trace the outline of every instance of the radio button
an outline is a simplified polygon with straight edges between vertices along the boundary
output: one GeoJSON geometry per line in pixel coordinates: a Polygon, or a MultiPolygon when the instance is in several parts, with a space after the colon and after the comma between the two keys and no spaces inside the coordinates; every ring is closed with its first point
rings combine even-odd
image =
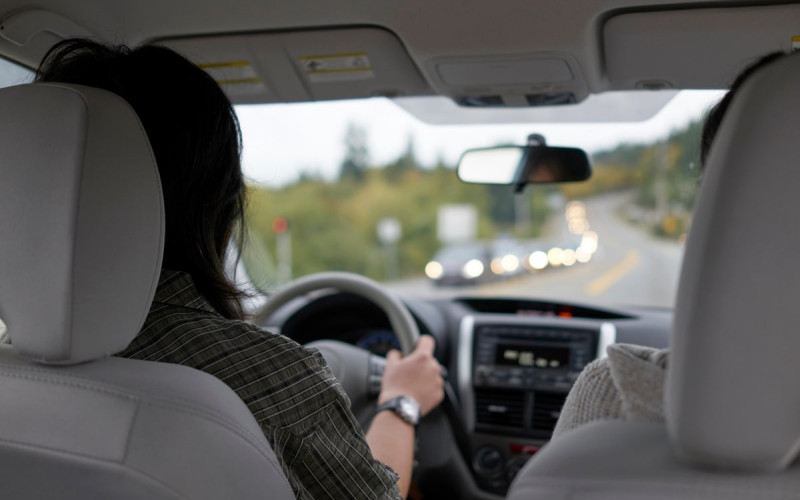
{"type": "Polygon", "coordinates": [[[506,469],[506,477],[509,482],[513,481],[516,476],[526,463],[528,459],[527,457],[519,457],[512,460],[508,465],[506,469]]]}
{"type": "Polygon", "coordinates": [[[541,446],[520,444],[516,443],[509,444],[509,452],[516,455],[518,454],[522,454],[531,456],[538,452],[541,446]]]}
{"type": "Polygon", "coordinates": [[[473,465],[474,469],[480,474],[484,476],[491,476],[496,474],[502,470],[504,466],[504,458],[502,452],[494,446],[484,446],[477,451],[474,458],[473,465]]]}

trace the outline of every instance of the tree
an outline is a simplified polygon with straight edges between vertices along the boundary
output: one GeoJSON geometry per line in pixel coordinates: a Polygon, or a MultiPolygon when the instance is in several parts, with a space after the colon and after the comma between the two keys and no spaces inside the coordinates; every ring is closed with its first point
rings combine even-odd
{"type": "Polygon", "coordinates": [[[500,185],[486,185],[485,188],[489,198],[489,215],[492,221],[498,224],[513,224],[516,220],[515,199],[514,186],[500,185]]]}
{"type": "Polygon", "coordinates": [[[406,149],[397,160],[386,166],[386,174],[389,179],[396,179],[404,174],[404,173],[418,168],[418,165],[415,153],[415,148],[413,135],[409,134],[408,137],[406,149]]]}
{"type": "Polygon", "coordinates": [[[340,168],[339,177],[341,180],[350,179],[360,182],[364,180],[368,166],[369,156],[367,141],[367,134],[364,128],[354,123],[349,123],[344,139],[346,148],[345,155],[340,168]]]}

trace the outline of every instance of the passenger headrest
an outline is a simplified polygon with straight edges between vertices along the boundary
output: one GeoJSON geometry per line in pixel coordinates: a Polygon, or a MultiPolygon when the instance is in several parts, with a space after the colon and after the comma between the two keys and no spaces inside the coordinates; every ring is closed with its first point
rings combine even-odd
{"type": "Polygon", "coordinates": [[[719,467],[761,470],[781,469],[792,462],[800,449],[800,263],[800,196],[800,55],[778,59],[749,78],[741,88],[723,120],[711,150],[686,249],[676,306],[667,396],[667,422],[676,451],[690,461],[719,467]]]}
{"type": "Polygon", "coordinates": [[[47,364],[73,364],[113,354],[125,348],[139,331],[148,313],[160,273],[164,234],[164,213],[158,169],[145,133],[134,111],[123,99],[107,91],[74,85],[40,83],[0,89],[0,318],[6,324],[14,348],[20,355],[47,364]]]}

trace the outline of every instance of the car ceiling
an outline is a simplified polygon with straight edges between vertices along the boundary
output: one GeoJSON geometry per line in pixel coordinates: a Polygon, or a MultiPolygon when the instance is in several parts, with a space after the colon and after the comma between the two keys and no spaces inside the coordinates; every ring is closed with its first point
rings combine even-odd
{"type": "MultiPolygon", "coordinates": [[[[494,0],[490,1],[370,0],[331,1],[179,0],[38,0],[35,5],[38,14],[12,26],[21,13],[31,12],[31,4],[17,0],[0,0],[0,19],[9,32],[22,30],[23,36],[10,40],[0,30],[0,54],[34,67],[48,46],[62,36],[88,35],[130,44],[156,40],[191,49],[195,40],[202,48],[220,41],[249,36],[251,49],[253,34],[291,35],[312,39],[325,29],[346,31],[354,27],[372,27],[389,35],[406,61],[387,59],[403,70],[390,78],[404,82],[388,89],[383,81],[369,87],[316,89],[307,84],[304,92],[284,92],[279,89],[235,100],[241,102],[295,101],[368,96],[382,93],[416,95],[436,93],[450,96],[500,94],[505,105],[519,106],[525,94],[569,90],[581,99],[590,93],[635,88],[724,88],[738,71],[760,54],[792,48],[792,37],[800,33],[800,3],[782,2],[767,5],[763,2],[610,0],[494,0]],[[553,69],[553,61],[563,64],[572,81],[555,81],[549,76],[532,88],[528,82],[486,81],[486,75],[509,73],[553,69]]],[[[272,37],[263,45],[288,51],[272,37]]],[[[278,81],[274,87],[291,86],[292,82],[278,81]]],[[[274,83],[275,75],[264,75],[266,81],[274,83]]],[[[204,59],[200,48],[195,59],[204,59]]]]}

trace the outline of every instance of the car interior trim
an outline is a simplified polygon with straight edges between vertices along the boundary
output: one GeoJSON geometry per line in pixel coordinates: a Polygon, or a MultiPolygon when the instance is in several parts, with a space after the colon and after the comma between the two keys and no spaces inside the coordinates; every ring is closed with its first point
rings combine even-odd
{"type": "Polygon", "coordinates": [[[614,324],[609,322],[605,322],[600,325],[597,353],[597,358],[601,359],[607,356],[607,347],[617,342],[616,341],[616,328],[614,324]]]}
{"type": "Polygon", "coordinates": [[[468,432],[473,432],[475,424],[474,407],[474,401],[472,389],[472,356],[473,334],[475,322],[475,317],[472,315],[467,315],[461,320],[459,332],[458,357],[457,374],[458,372],[458,389],[462,407],[464,424],[468,432]]]}

